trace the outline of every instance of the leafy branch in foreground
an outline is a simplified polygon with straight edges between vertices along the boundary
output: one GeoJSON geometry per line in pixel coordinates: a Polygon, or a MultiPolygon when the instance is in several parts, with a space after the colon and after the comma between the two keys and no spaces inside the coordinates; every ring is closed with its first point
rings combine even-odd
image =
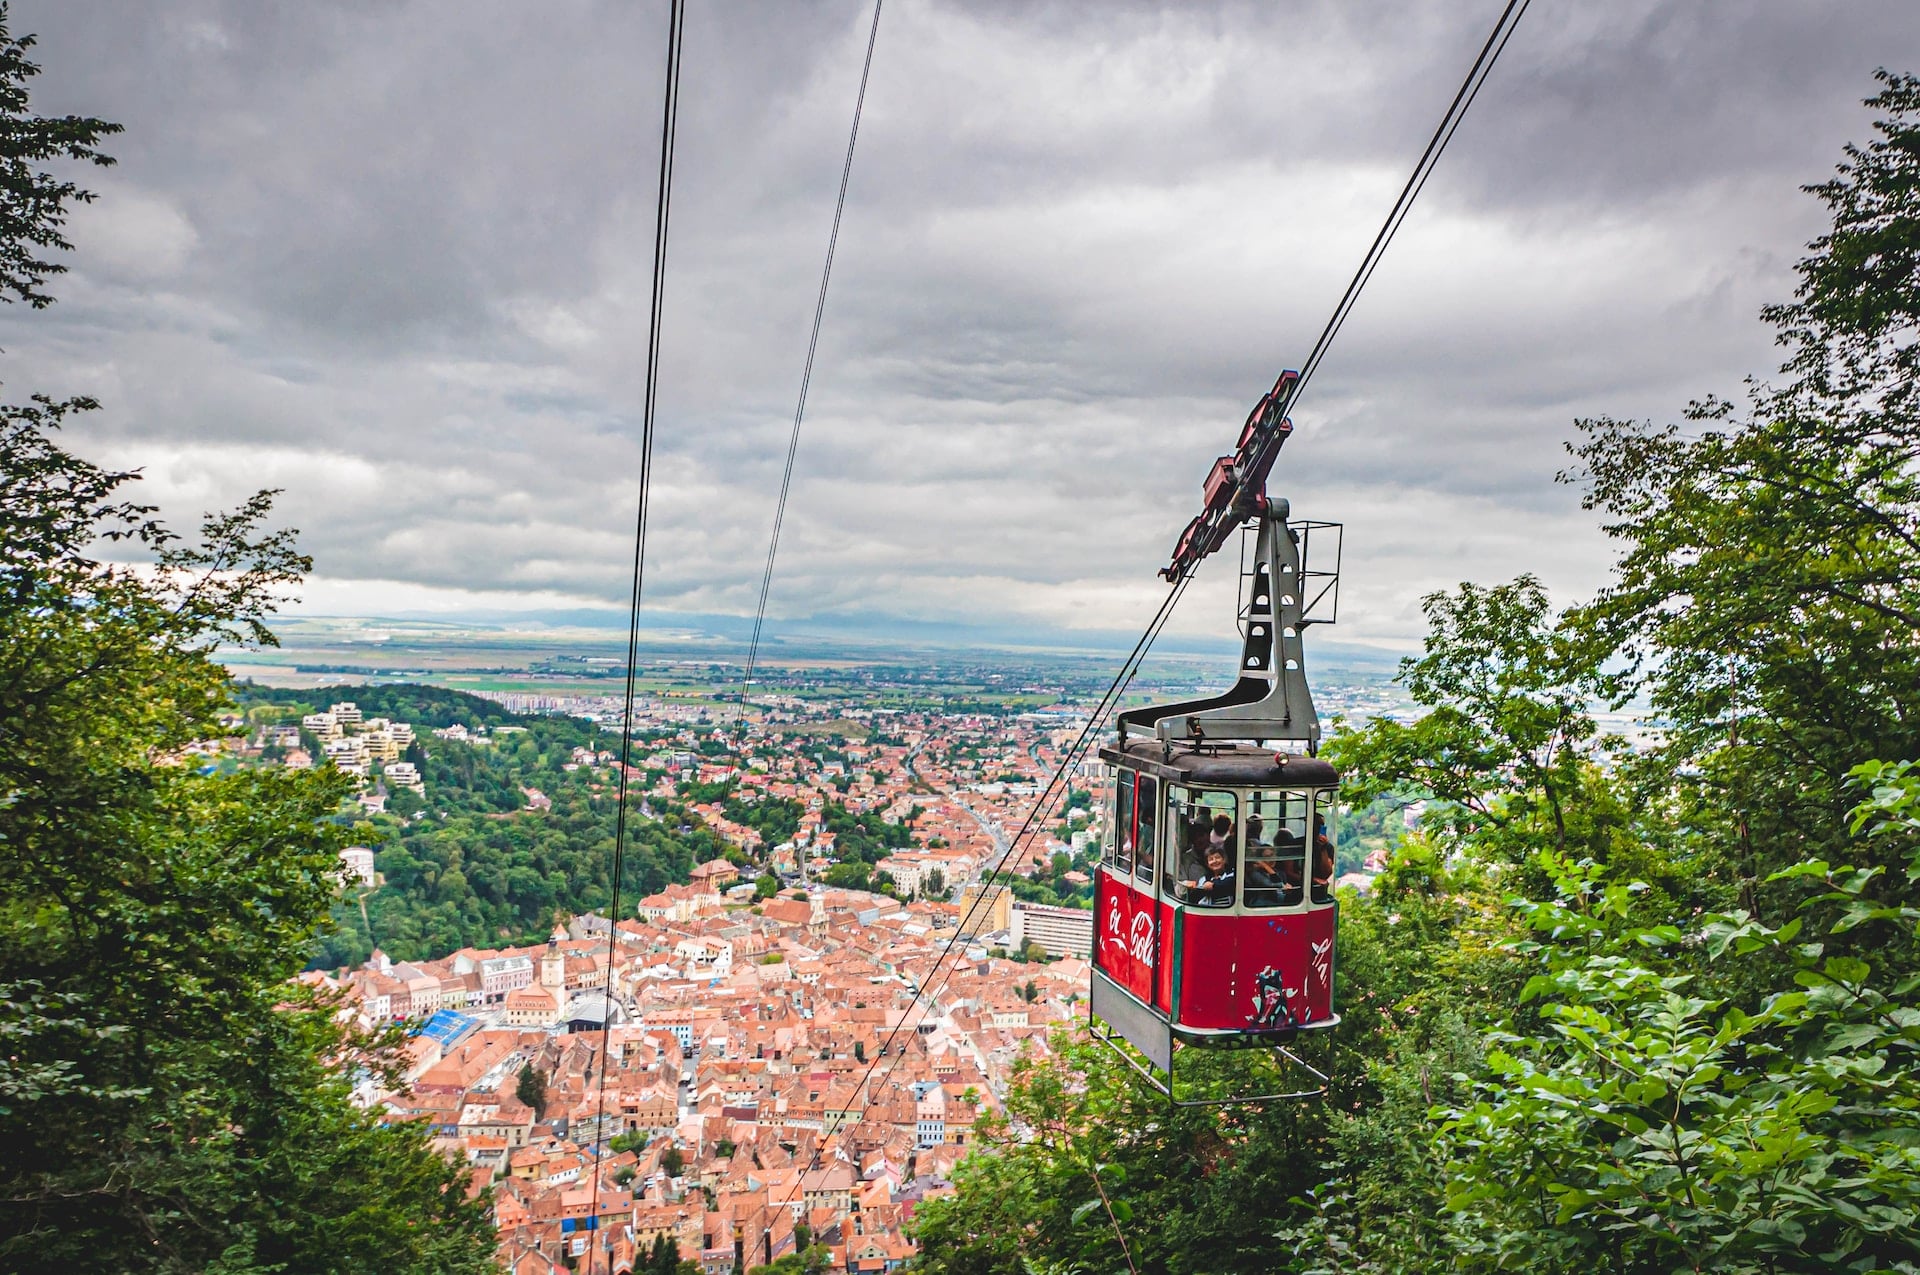
{"type": "Polygon", "coordinates": [[[1446,1113],[1454,1245],[1466,1269],[1912,1270],[1920,1252],[1920,1012],[1906,1004],[1917,980],[1891,978],[1867,961],[1801,937],[1842,933],[1866,921],[1893,922],[1910,959],[1920,910],[1876,905],[1864,893],[1880,869],[1835,868],[1815,860],[1777,875],[1824,888],[1803,903],[1803,917],[1772,928],[1743,912],[1704,916],[1691,926],[1635,926],[1628,919],[1634,884],[1604,883],[1588,864],[1557,864],[1560,899],[1519,905],[1537,937],[1517,946],[1542,965],[1521,996],[1538,1005],[1545,1030],[1502,1029],[1489,1036],[1492,1077],[1479,1086],[1479,1100],[1446,1113]],[[1774,989],[1745,1006],[1712,991],[1718,966],[1734,961],[1772,969],[1774,989]]]}

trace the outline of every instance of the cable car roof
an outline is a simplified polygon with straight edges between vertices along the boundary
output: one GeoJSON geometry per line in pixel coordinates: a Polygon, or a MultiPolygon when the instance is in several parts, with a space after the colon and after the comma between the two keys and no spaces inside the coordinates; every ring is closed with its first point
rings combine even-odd
{"type": "Polygon", "coordinates": [[[1100,760],[1173,782],[1244,787],[1320,787],[1337,785],[1340,778],[1332,765],[1318,758],[1249,745],[1208,745],[1198,750],[1189,745],[1166,745],[1157,739],[1132,739],[1124,750],[1110,745],[1100,748],[1100,760]]]}

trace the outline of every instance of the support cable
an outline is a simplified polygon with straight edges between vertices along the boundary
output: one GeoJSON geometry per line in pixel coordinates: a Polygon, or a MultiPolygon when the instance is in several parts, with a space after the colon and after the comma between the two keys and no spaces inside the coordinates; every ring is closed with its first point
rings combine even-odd
{"type": "Polygon", "coordinates": [[[1300,367],[1300,376],[1289,404],[1297,404],[1307,384],[1400,227],[1517,26],[1532,0],[1509,0],[1417,162],[1323,330],[1300,367]]]}
{"type": "MultiPolygon", "coordinates": [[[[606,971],[603,990],[603,1017],[595,1123],[594,1216],[598,1216],[603,1156],[597,1149],[605,1144],[606,1079],[611,1065],[610,1040],[614,1003],[614,975],[626,835],[640,609],[642,599],[653,451],[656,429],[665,270],[686,0],[670,0],[660,157],[657,192],[648,339],[643,397],[639,490],[636,515],[619,768],[606,971]]],[[[612,1271],[612,1254],[609,1246],[607,1270],[612,1271]]],[[[594,1260],[589,1251],[588,1270],[591,1275],[594,1260]]]]}
{"type": "Polygon", "coordinates": [[[837,245],[884,0],[875,0],[873,14],[818,294],[770,537],[735,723],[737,729],[743,720],[754,677],[783,522],[794,473],[797,451],[837,245]]]}
{"type": "MultiPolygon", "coordinates": [[[[862,1112],[875,1101],[868,1081],[917,1007],[930,1008],[950,977],[951,968],[941,971],[959,938],[987,896],[987,890],[1004,871],[1013,854],[1064,792],[1061,786],[1106,716],[1115,709],[1180,601],[1198,566],[1196,562],[1180,574],[1091,714],[1087,724],[1062,756],[1059,766],[982,885],[981,891],[960,919],[959,927],[941,950],[909,1007],[886,1037],[855,1088],[856,1095],[866,1091],[862,1112]]],[[[1532,0],[1509,0],[1488,37],[1326,325],[1305,360],[1292,400],[1295,404],[1400,227],[1532,0]]],[[[817,1143],[809,1167],[797,1176],[784,1201],[784,1207],[801,1188],[805,1173],[818,1165],[821,1143],[817,1143]]],[[[905,1054],[904,1047],[882,1078],[884,1084],[905,1054]]]]}

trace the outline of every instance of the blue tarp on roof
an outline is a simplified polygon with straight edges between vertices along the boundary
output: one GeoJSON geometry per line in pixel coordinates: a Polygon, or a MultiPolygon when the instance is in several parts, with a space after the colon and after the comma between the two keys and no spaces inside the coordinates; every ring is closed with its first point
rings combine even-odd
{"type": "Polygon", "coordinates": [[[477,1018],[450,1010],[438,1010],[420,1025],[411,1035],[423,1035],[440,1043],[443,1047],[452,1043],[480,1026],[480,1022],[477,1018]]]}

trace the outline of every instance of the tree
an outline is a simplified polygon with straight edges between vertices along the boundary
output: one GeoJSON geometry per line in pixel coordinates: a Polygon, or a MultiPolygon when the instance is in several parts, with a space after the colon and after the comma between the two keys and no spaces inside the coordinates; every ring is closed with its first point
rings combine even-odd
{"type": "MultiPolygon", "coordinates": [[[[271,642],[265,621],[279,593],[308,569],[289,533],[265,530],[269,492],[203,522],[197,542],[184,541],[123,491],[138,475],[104,470],[58,447],[53,434],[92,401],[36,399],[0,410],[0,1012],[0,1143],[0,1265],[11,1271],[487,1270],[493,1258],[485,1198],[468,1199],[466,1172],[433,1152],[418,1125],[387,1126],[352,1102],[346,1068],[397,1081],[398,1038],[349,1033],[326,989],[294,981],[334,899],[343,827],[330,821],[347,789],[337,775],[261,770],[206,774],[179,761],[193,741],[218,737],[227,676],[210,654],[222,642],[271,642]],[[147,560],[143,570],[99,560],[102,547],[147,560]]],[[[67,203],[87,193],[36,166],[55,158],[106,163],[93,144],[117,128],[83,117],[47,120],[28,112],[29,38],[12,36],[0,16],[0,293],[44,307],[67,203]]]]}
{"type": "Polygon", "coordinates": [[[867,891],[873,890],[873,881],[868,867],[862,863],[849,861],[832,865],[824,875],[824,882],[828,887],[867,891]]]}
{"type": "Polygon", "coordinates": [[[1361,806],[1390,791],[1409,789],[1440,799],[1444,824],[1454,837],[1477,836],[1485,849],[1514,863],[1541,848],[1593,850],[1587,829],[1569,829],[1570,807],[1591,777],[1583,750],[1597,735],[1590,707],[1612,689],[1577,636],[1556,623],[1545,589],[1536,578],[1524,575],[1509,584],[1487,587],[1465,583],[1456,591],[1431,593],[1422,602],[1430,627],[1422,657],[1403,660],[1397,678],[1426,713],[1410,725],[1383,716],[1371,719],[1362,730],[1336,732],[1328,756],[1349,775],[1345,797],[1361,806]]]}
{"type": "Polygon", "coordinates": [[[1790,353],[1781,386],[1750,382],[1743,408],[1712,397],[1691,407],[1685,429],[1602,418],[1585,422],[1570,473],[1621,547],[1616,580],[1578,618],[1596,642],[1630,660],[1666,728],[1663,761],[1689,796],[1684,816],[1739,875],[1745,907],[1788,915],[1792,891],[1764,885],[1771,873],[1805,857],[1834,858],[1845,843],[1846,775],[1863,761],[1920,756],[1920,431],[1912,374],[1920,357],[1920,202],[1920,79],[1882,72],[1875,140],[1864,149],[1850,146],[1834,180],[1809,188],[1832,212],[1832,228],[1808,247],[1795,299],[1763,312],[1790,353]]]}
{"type": "Polygon", "coordinates": [[[24,301],[37,310],[49,306],[54,298],[42,289],[51,277],[67,272],[68,266],[37,254],[68,251],[73,247],[63,233],[69,202],[92,202],[94,194],[40,166],[54,160],[76,161],[106,167],[116,162],[96,145],[104,138],[124,131],[121,125],[90,117],[44,117],[31,114],[29,82],[41,69],[28,58],[36,37],[12,35],[5,7],[0,5],[0,116],[8,126],[0,132],[0,297],[24,301]]]}
{"type": "Polygon", "coordinates": [[[666,1232],[655,1236],[645,1255],[636,1267],[636,1275],[700,1275],[701,1268],[697,1262],[681,1260],[677,1243],[666,1232]]]}
{"type": "MultiPolygon", "coordinates": [[[[817,1275],[827,1269],[827,1250],[822,1246],[807,1247],[803,1245],[795,1252],[786,1254],[769,1264],[750,1268],[750,1275],[817,1275]]],[[[796,1236],[804,1228],[796,1226],[796,1236]]]]}
{"type": "Polygon", "coordinates": [[[62,451],[46,436],[71,404],[0,412],[0,538],[8,547],[0,585],[0,847],[0,995],[24,1012],[0,1080],[0,1137],[16,1149],[0,1170],[0,1261],[21,1272],[103,1265],[126,1270],[315,1266],[359,1260],[397,1270],[477,1270],[491,1260],[484,1206],[466,1201],[462,1174],[431,1151],[417,1126],[384,1127],[350,1103],[346,1080],[321,1059],[357,1060],[386,1073],[398,1041],[347,1036],[328,997],[290,983],[330,909],[342,829],[327,821],[346,791],[338,775],[261,770],[208,775],[168,762],[193,740],[216,736],[225,673],[208,655],[216,641],[268,637],[262,619],[278,589],[305,568],[285,533],[261,533],[268,497],[206,522],[199,544],[183,545],[143,508],[115,498],[131,475],[106,473],[62,451]],[[91,561],[84,546],[100,533],[120,533],[157,559],[148,573],[91,561]]]}
{"type": "Polygon", "coordinates": [[[518,1074],[516,1086],[516,1097],[524,1104],[534,1110],[536,1121],[544,1121],[548,1097],[545,1075],[528,1062],[523,1065],[518,1074]]]}

